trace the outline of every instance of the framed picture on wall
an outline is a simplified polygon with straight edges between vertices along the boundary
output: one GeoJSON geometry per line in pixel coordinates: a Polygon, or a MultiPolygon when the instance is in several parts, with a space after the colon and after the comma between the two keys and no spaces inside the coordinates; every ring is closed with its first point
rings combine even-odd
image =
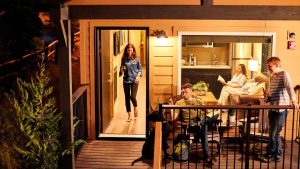
{"type": "Polygon", "coordinates": [[[113,35],[113,44],[114,54],[116,57],[118,53],[116,52],[118,52],[117,49],[117,35],[116,31],[113,35]]]}
{"type": "Polygon", "coordinates": [[[114,54],[116,56],[119,54],[120,50],[120,31],[118,31],[114,33],[113,36],[113,40],[114,54]]]}
{"type": "Polygon", "coordinates": [[[121,32],[120,34],[121,31],[117,31],[117,43],[118,55],[120,52],[120,46],[121,48],[120,41],[120,36],[121,32]]]}
{"type": "Polygon", "coordinates": [[[120,32],[120,46],[122,46],[124,42],[123,39],[124,33],[122,29],[120,32]]]}
{"type": "Polygon", "coordinates": [[[118,71],[117,66],[115,66],[114,69],[114,81],[113,85],[114,89],[113,88],[114,92],[114,101],[116,101],[117,97],[117,82],[118,76],[117,69],[118,71]]]}
{"type": "Polygon", "coordinates": [[[125,43],[125,47],[128,43],[127,39],[128,41],[128,30],[124,30],[123,36],[124,34],[123,38],[123,42],[125,43]]]}
{"type": "Polygon", "coordinates": [[[128,43],[128,30],[121,30],[120,37],[120,52],[123,52],[125,48],[128,43]]]}

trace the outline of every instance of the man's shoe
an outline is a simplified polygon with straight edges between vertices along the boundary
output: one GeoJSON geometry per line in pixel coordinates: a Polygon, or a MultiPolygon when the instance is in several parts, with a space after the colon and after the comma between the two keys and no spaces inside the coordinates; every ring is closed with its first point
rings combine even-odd
{"type": "Polygon", "coordinates": [[[274,158],[276,162],[280,162],[281,161],[281,157],[283,156],[277,155],[276,154],[275,158],[274,158]]]}
{"type": "Polygon", "coordinates": [[[261,156],[260,159],[261,162],[268,163],[274,161],[275,159],[273,155],[269,155],[265,154],[261,156]]]}
{"type": "Polygon", "coordinates": [[[209,155],[206,156],[204,161],[207,163],[211,164],[212,160],[211,156],[209,155]]]}

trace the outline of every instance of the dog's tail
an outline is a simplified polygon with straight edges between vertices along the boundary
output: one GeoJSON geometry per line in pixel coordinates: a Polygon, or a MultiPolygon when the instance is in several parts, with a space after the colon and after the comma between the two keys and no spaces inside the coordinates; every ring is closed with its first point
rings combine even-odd
{"type": "Polygon", "coordinates": [[[135,163],[139,161],[141,161],[145,158],[142,156],[132,161],[131,166],[134,166],[135,163]]]}

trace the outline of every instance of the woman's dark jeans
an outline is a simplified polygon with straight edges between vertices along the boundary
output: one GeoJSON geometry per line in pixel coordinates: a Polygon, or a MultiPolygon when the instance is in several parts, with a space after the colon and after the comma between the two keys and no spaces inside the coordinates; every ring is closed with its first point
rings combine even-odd
{"type": "Polygon", "coordinates": [[[136,96],[138,88],[138,84],[134,83],[123,83],[124,92],[125,96],[125,100],[126,108],[127,112],[131,112],[131,108],[130,101],[130,99],[134,107],[137,107],[137,103],[136,96]]]}

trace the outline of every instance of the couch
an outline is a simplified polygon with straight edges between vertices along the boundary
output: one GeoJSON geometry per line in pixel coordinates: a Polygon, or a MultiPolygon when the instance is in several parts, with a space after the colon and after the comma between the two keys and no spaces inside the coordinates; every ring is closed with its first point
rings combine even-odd
{"type": "Polygon", "coordinates": [[[261,104],[261,100],[259,99],[263,98],[263,90],[268,88],[269,86],[269,78],[267,75],[260,73],[252,80],[248,80],[245,85],[244,89],[246,90],[241,93],[243,94],[234,94],[230,96],[230,101],[232,105],[241,104],[261,104]]]}

